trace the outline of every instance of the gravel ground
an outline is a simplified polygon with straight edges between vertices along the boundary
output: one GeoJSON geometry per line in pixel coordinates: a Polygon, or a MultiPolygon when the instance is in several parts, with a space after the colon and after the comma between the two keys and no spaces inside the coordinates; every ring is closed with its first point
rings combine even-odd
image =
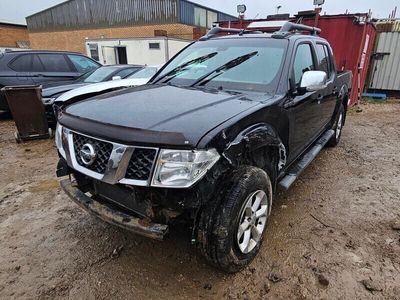
{"type": "Polygon", "coordinates": [[[175,228],[167,241],[160,242],[148,240],[104,223],[90,216],[75,205],[61,192],[54,174],[57,158],[53,141],[46,140],[17,145],[13,138],[14,124],[9,120],[0,120],[0,299],[46,299],[65,298],[106,299],[110,298],[159,299],[195,299],[199,298],[230,299],[400,299],[400,102],[365,105],[362,113],[350,112],[341,143],[337,148],[324,150],[305,172],[290,191],[276,196],[268,231],[259,255],[247,269],[235,275],[226,275],[210,267],[189,242],[190,234],[183,229],[175,228]]]}

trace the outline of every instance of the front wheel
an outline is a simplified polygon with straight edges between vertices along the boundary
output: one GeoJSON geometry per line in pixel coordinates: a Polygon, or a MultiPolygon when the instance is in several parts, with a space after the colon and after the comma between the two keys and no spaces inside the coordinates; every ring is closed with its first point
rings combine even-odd
{"type": "Polygon", "coordinates": [[[341,136],[344,124],[345,116],[345,112],[343,104],[341,104],[341,105],[338,112],[336,120],[334,124],[333,129],[335,132],[331,139],[328,141],[327,146],[330,147],[334,147],[338,145],[340,141],[341,136]]]}
{"type": "Polygon", "coordinates": [[[227,185],[226,190],[218,206],[211,210],[209,209],[203,212],[202,218],[199,230],[200,234],[201,250],[208,260],[221,269],[229,273],[238,272],[249,264],[254,258],[258,252],[261,245],[271,209],[272,199],[272,187],[271,182],[268,176],[263,170],[253,167],[244,167],[236,173],[227,185]]]}

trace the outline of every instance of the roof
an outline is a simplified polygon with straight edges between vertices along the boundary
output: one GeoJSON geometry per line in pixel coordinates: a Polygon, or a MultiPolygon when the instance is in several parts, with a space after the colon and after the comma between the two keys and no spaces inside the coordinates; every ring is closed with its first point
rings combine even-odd
{"type": "Polygon", "coordinates": [[[67,30],[118,27],[166,24],[173,24],[177,23],[200,27],[196,14],[199,14],[205,18],[201,27],[207,27],[209,20],[216,21],[237,20],[237,17],[225,13],[208,7],[203,6],[187,0],[120,0],[69,0],[29,16],[26,18],[29,30],[35,32],[41,32],[67,30]],[[206,12],[198,12],[198,9],[204,9],[206,12]]]}
{"type": "Polygon", "coordinates": [[[25,49],[27,50],[17,50],[7,51],[7,53],[19,53],[17,54],[26,53],[58,53],[75,54],[85,56],[81,53],[70,51],[66,51],[48,50],[29,50],[25,49]]]}
{"type": "Polygon", "coordinates": [[[22,23],[9,21],[8,20],[0,19],[0,25],[14,26],[27,28],[27,25],[22,23]]]}
{"type": "Polygon", "coordinates": [[[145,37],[115,37],[93,38],[89,38],[84,41],[87,43],[103,41],[135,41],[139,40],[150,41],[160,41],[165,40],[172,41],[170,40],[190,43],[188,42],[191,42],[186,39],[165,36],[145,37]]]}

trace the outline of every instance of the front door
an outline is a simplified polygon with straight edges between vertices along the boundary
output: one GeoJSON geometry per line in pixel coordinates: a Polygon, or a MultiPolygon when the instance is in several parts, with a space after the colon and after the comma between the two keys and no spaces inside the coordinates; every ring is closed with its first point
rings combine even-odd
{"type": "Polygon", "coordinates": [[[39,54],[33,56],[33,62],[31,75],[36,84],[43,84],[47,82],[58,81],[71,81],[77,78],[80,75],[73,68],[69,62],[64,54],[60,53],[45,53],[39,54]]]}
{"type": "Polygon", "coordinates": [[[109,46],[102,46],[102,50],[103,62],[104,65],[112,65],[117,64],[117,61],[115,47],[109,46]]]}
{"type": "MultiPolygon", "coordinates": [[[[315,139],[318,136],[320,123],[319,124],[320,112],[319,102],[321,99],[321,95],[317,92],[308,92],[302,95],[295,95],[293,99],[289,100],[286,106],[290,120],[289,152],[288,159],[291,161],[299,156],[315,139]]],[[[315,70],[315,54],[313,45],[307,41],[302,43],[298,44],[292,64],[292,76],[291,80],[295,83],[296,88],[299,88],[303,73],[307,71],[315,70]]]]}

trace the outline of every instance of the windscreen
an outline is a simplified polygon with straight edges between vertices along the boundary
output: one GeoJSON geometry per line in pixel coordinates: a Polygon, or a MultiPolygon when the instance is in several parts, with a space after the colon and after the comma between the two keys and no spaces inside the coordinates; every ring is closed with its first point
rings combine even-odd
{"type": "Polygon", "coordinates": [[[101,82],[105,80],[113,73],[120,68],[116,67],[100,67],[93,72],[88,75],[83,81],[83,82],[88,83],[96,83],[101,82]]]}
{"type": "Polygon", "coordinates": [[[127,77],[127,78],[132,79],[149,79],[155,75],[158,69],[155,67],[145,67],[145,68],[127,77]]]}
{"type": "Polygon", "coordinates": [[[236,90],[257,91],[271,93],[275,92],[279,81],[288,42],[285,40],[280,40],[269,38],[249,38],[215,39],[196,42],[187,48],[171,61],[167,66],[153,81],[153,83],[169,83],[173,85],[184,86],[194,86],[199,85],[236,90]]]}

